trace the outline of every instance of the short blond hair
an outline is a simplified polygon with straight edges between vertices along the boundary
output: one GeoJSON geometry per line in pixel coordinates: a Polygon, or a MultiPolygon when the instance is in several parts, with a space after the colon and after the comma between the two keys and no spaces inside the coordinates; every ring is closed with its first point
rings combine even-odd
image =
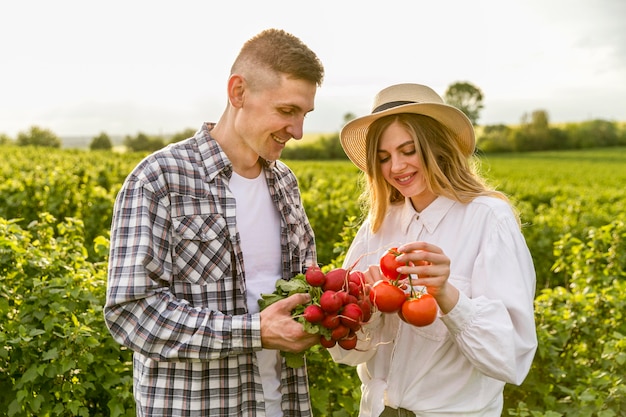
{"type": "Polygon", "coordinates": [[[260,76],[264,68],[276,73],[285,74],[289,77],[311,82],[320,87],[323,81],[324,75],[324,68],[317,55],[298,38],[282,30],[276,29],[267,29],[247,41],[241,49],[231,68],[231,74],[238,73],[243,75],[254,83],[254,74],[260,71],[260,76]]]}

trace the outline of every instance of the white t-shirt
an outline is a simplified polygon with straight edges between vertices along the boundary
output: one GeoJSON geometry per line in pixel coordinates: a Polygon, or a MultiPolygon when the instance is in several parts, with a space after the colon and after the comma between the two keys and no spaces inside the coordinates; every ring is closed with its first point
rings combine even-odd
{"type": "Polygon", "coordinates": [[[363,381],[360,417],[377,417],[385,405],[404,408],[426,417],[446,415],[473,416],[500,416],[503,403],[502,393],[505,383],[520,384],[529,371],[537,345],[533,308],[535,288],[535,273],[530,253],[512,210],[506,202],[492,197],[480,197],[468,204],[462,204],[440,196],[419,214],[414,210],[409,200],[390,208],[379,231],[373,236],[366,221],[355,238],[346,256],[345,265],[354,264],[361,254],[366,254],[355,267],[363,271],[368,265],[376,264],[386,249],[413,241],[425,241],[439,246],[451,261],[449,280],[461,293],[457,306],[428,326],[416,327],[401,321],[396,314],[375,313],[370,323],[364,326],[356,349],[348,351],[336,347],[329,350],[337,362],[358,366],[357,371],[363,381]]]}
{"type": "MultiPolygon", "coordinates": [[[[236,212],[237,228],[241,238],[241,244],[243,255],[246,281],[247,301],[249,312],[254,314],[259,312],[258,302],[261,293],[272,293],[275,289],[275,283],[281,276],[280,215],[272,200],[264,173],[253,179],[243,177],[233,172],[229,186],[235,197],[237,206],[236,212]]],[[[279,351],[264,349],[256,353],[264,391],[266,413],[267,417],[279,417],[283,415],[281,408],[280,373],[279,351]]]]}

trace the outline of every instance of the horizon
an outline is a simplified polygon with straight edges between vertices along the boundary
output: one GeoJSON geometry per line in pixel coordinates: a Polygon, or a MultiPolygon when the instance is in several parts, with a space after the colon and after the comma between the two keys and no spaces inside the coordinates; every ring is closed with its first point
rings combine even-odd
{"type": "Polygon", "coordinates": [[[339,131],[346,113],[367,115],[376,92],[389,85],[402,82],[415,82],[428,85],[443,97],[447,87],[456,82],[468,82],[481,89],[485,99],[478,125],[517,124],[523,115],[538,110],[546,111],[552,124],[599,119],[613,121],[626,120],[626,32],[623,24],[626,2],[619,0],[555,0],[548,2],[539,0],[481,1],[445,0],[438,2],[389,0],[384,7],[373,7],[372,0],[319,1],[315,6],[319,13],[303,13],[284,0],[241,0],[237,8],[237,25],[233,28],[231,5],[197,0],[174,4],[168,2],[111,0],[105,4],[88,3],[78,0],[36,1],[0,3],[0,14],[8,18],[0,28],[0,37],[12,40],[1,45],[0,110],[0,132],[12,137],[36,124],[63,137],[96,134],[123,135],[134,132],[155,134],[199,127],[203,121],[215,121],[222,114],[226,98],[224,91],[232,62],[244,42],[268,27],[282,28],[298,37],[316,53],[325,67],[325,79],[316,97],[316,110],[307,117],[304,130],[312,132],[339,131]],[[201,20],[210,15],[210,24],[201,20]],[[198,17],[200,24],[190,24],[198,17]]]}
{"type": "MultiPolygon", "coordinates": [[[[139,131],[134,133],[113,135],[104,132],[100,132],[95,134],[75,135],[68,135],[62,136],[57,134],[53,131],[61,141],[61,148],[68,149],[88,149],[91,142],[95,137],[103,133],[108,135],[114,147],[119,146],[123,146],[124,139],[128,136],[133,137],[141,133],[151,137],[159,137],[166,140],[176,134],[182,132],[188,128],[183,128],[177,131],[165,133],[158,133],[152,134],[148,132],[139,131]]],[[[591,119],[582,121],[562,122],[557,123],[553,122],[549,122],[549,126],[554,127],[561,127],[572,124],[578,124],[598,120],[606,121],[611,123],[615,123],[619,128],[626,128],[626,120],[620,121],[601,119],[591,119]]],[[[297,140],[295,144],[303,143],[303,141],[314,139],[324,136],[338,134],[339,130],[334,131],[320,132],[304,132],[304,136],[301,140],[297,140]]],[[[479,130],[488,125],[483,125],[479,124],[474,126],[474,130],[479,130]]],[[[507,124],[507,126],[514,128],[519,126],[519,123],[515,124],[507,124]]],[[[15,141],[16,137],[10,137],[11,140],[15,141]]],[[[38,127],[44,128],[42,125],[38,127]]],[[[28,129],[22,132],[27,132],[28,129]]]]}

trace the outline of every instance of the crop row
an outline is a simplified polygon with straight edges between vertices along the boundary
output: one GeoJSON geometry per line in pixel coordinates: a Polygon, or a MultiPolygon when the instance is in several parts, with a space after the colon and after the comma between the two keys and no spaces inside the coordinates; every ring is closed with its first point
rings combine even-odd
{"type": "MultiPolygon", "coordinates": [[[[44,415],[91,415],[132,416],[130,353],[115,344],[105,330],[101,312],[106,280],[107,239],[113,201],[125,177],[144,155],[93,152],[5,147],[0,170],[0,406],[9,416],[44,415]]],[[[530,375],[521,387],[506,387],[506,415],[558,416],[563,415],[611,416],[626,412],[626,384],[621,370],[626,363],[626,210],[626,151],[622,148],[597,150],[491,155],[480,160],[483,173],[518,205],[523,223],[523,230],[534,258],[538,279],[536,318],[540,345],[530,375]]],[[[298,176],[305,206],[316,235],[320,263],[338,267],[362,217],[359,199],[361,176],[349,162],[287,161],[298,176]]],[[[313,350],[307,357],[315,416],[356,415],[359,399],[357,379],[353,368],[332,363],[325,349],[313,350]]]]}

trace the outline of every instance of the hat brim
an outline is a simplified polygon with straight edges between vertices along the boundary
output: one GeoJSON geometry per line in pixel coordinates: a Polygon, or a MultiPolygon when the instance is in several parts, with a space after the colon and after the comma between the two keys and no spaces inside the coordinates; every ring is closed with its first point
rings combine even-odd
{"type": "Polygon", "coordinates": [[[362,171],[366,171],[367,160],[366,153],[366,138],[369,127],[374,121],[386,116],[403,113],[410,113],[428,116],[438,121],[452,131],[465,155],[470,156],[475,150],[475,135],[473,125],[466,115],[455,107],[446,104],[432,103],[413,103],[398,106],[355,119],[347,123],[340,132],[340,140],[342,148],[351,161],[362,171]]]}

